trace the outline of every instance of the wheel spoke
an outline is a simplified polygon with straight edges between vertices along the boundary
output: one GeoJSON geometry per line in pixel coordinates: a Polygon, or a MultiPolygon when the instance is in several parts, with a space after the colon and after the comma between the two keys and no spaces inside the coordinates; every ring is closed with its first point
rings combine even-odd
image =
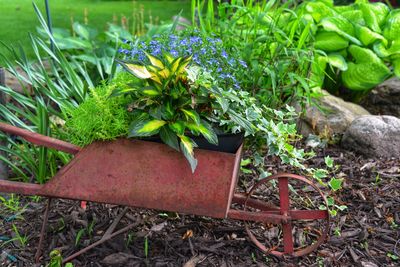
{"type": "Polygon", "coordinates": [[[289,212],[289,216],[290,216],[292,220],[311,220],[326,219],[330,216],[329,215],[327,210],[290,210],[289,212]]]}
{"type": "Polygon", "coordinates": [[[289,198],[288,183],[288,179],[287,177],[283,177],[279,179],[279,188],[280,204],[280,208],[283,215],[289,211],[289,198]]]}
{"type": "Polygon", "coordinates": [[[290,254],[293,253],[294,249],[292,231],[292,225],[289,223],[285,224],[282,224],[283,235],[284,253],[290,254]]]}

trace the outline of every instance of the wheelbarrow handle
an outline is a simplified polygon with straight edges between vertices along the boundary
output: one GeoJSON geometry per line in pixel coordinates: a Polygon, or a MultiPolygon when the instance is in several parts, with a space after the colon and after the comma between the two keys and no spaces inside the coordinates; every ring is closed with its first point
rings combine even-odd
{"type": "Polygon", "coordinates": [[[0,130],[7,133],[12,134],[19,136],[32,143],[37,145],[55,149],[61,151],[72,154],[78,153],[81,149],[80,147],[61,140],[60,140],[43,135],[23,129],[1,122],[0,123],[0,130]]]}

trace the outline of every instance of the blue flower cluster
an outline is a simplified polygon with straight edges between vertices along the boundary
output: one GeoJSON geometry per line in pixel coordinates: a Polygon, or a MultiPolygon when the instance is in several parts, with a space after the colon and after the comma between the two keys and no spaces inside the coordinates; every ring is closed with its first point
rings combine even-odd
{"type": "Polygon", "coordinates": [[[175,57],[182,56],[192,56],[192,64],[196,64],[212,75],[216,80],[220,86],[228,87],[232,87],[236,89],[240,89],[240,84],[237,78],[237,73],[242,73],[247,67],[245,62],[230,55],[225,49],[221,40],[217,38],[213,38],[204,36],[198,31],[186,31],[180,35],[170,34],[166,34],[154,36],[151,41],[125,45],[124,47],[119,49],[119,53],[126,59],[135,61],[139,61],[145,64],[149,63],[145,53],[146,52],[154,56],[160,57],[163,53],[168,53],[175,57]]]}

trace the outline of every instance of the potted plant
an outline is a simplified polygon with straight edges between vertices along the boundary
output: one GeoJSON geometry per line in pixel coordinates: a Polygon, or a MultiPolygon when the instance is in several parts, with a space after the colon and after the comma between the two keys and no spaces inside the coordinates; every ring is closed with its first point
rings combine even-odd
{"type": "Polygon", "coordinates": [[[238,58],[231,57],[219,39],[203,36],[197,31],[180,35],[160,35],[147,42],[138,42],[127,45],[119,51],[124,56],[117,61],[124,69],[111,83],[103,85],[100,89],[93,90],[92,97],[75,110],[71,111],[70,118],[66,123],[70,139],[74,144],[85,145],[97,139],[108,140],[123,136],[146,139],[152,141],[159,139],[171,147],[182,152],[190,164],[193,173],[198,165],[193,148],[198,147],[235,153],[244,136],[255,135],[262,137],[271,154],[279,155],[284,162],[299,166],[304,152],[296,149],[288,143],[296,137],[295,125],[284,123],[295,114],[293,109],[287,107],[288,111],[284,112],[271,109],[260,103],[248,92],[240,88],[240,84],[235,73],[246,72],[246,64],[238,58]],[[228,139],[230,144],[226,146],[223,139],[228,139]]]}

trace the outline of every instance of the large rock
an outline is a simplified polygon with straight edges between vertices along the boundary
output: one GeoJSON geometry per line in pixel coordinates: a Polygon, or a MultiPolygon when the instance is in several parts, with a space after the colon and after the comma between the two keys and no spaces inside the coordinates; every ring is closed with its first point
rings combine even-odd
{"type": "Polygon", "coordinates": [[[363,102],[362,104],[371,114],[378,115],[391,115],[400,118],[400,80],[397,78],[393,78],[386,81],[374,89],[370,93],[363,102]]]}
{"type": "MultiPolygon", "coordinates": [[[[316,106],[307,106],[302,121],[301,133],[304,137],[313,132],[316,134],[326,133],[331,134],[343,134],[352,121],[356,118],[363,115],[370,115],[370,113],[362,107],[356,104],[342,100],[342,99],[334,96],[325,91],[323,91],[324,96],[317,100],[321,109],[316,106]]],[[[299,106],[295,105],[298,110],[299,110],[299,106]]]]}
{"type": "Polygon", "coordinates": [[[342,142],[342,147],[356,151],[369,157],[382,157],[387,158],[391,157],[400,158],[400,119],[393,116],[379,116],[370,115],[366,116],[362,116],[354,120],[343,135],[342,142]]]}

